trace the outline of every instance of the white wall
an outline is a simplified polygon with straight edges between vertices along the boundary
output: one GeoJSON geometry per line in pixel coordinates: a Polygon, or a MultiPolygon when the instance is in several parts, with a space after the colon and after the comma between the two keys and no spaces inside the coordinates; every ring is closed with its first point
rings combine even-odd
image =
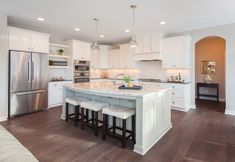
{"type": "Polygon", "coordinates": [[[172,35],[186,34],[190,34],[192,37],[192,53],[193,57],[192,62],[192,80],[194,84],[192,84],[192,101],[195,101],[195,44],[200,40],[206,37],[211,36],[218,36],[224,38],[226,41],[226,112],[224,113],[228,114],[235,115],[235,99],[234,95],[235,87],[235,77],[234,73],[235,65],[235,24],[232,24],[228,25],[220,26],[190,31],[174,34],[172,35]]]}
{"type": "Polygon", "coordinates": [[[7,116],[8,110],[8,88],[7,89],[8,85],[8,44],[7,25],[7,16],[3,13],[0,12],[0,66],[0,88],[1,92],[0,103],[0,121],[5,120],[7,116]]]}

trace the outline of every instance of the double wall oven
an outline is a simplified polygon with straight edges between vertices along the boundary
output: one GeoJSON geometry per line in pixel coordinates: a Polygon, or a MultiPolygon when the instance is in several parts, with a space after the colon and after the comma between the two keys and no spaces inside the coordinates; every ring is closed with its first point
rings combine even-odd
{"type": "Polygon", "coordinates": [[[89,82],[90,80],[90,61],[80,60],[74,60],[74,83],[76,83],[89,82]]]}

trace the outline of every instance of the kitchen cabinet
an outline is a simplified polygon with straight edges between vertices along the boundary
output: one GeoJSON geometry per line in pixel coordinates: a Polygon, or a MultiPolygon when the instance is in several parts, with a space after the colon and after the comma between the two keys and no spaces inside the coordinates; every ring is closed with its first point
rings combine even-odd
{"type": "Polygon", "coordinates": [[[9,33],[9,49],[12,50],[28,51],[32,52],[49,53],[49,35],[47,34],[40,33],[26,30],[12,27],[9,27],[8,31],[9,33]]]}
{"type": "Polygon", "coordinates": [[[108,67],[108,59],[109,51],[111,47],[112,46],[106,45],[99,45],[100,50],[99,50],[98,54],[97,52],[95,53],[96,52],[91,52],[91,68],[93,68],[98,69],[96,68],[103,69],[107,69],[108,67]]]}
{"type": "Polygon", "coordinates": [[[155,35],[140,37],[142,36],[137,37],[136,39],[138,43],[138,47],[135,49],[134,53],[153,53],[160,52],[162,49],[162,43],[161,34],[155,34],[155,35]]]}
{"type": "Polygon", "coordinates": [[[115,50],[110,50],[108,56],[108,68],[119,68],[120,64],[120,50],[118,49],[113,49],[115,50]]]}
{"type": "Polygon", "coordinates": [[[100,68],[100,54],[96,52],[91,52],[90,60],[90,64],[91,68],[96,69],[100,68]]]}
{"type": "Polygon", "coordinates": [[[119,45],[120,47],[120,66],[118,67],[123,68],[136,68],[136,65],[134,59],[133,60],[133,55],[134,49],[129,47],[129,44],[123,44],[119,45]]]}
{"type": "Polygon", "coordinates": [[[71,81],[61,81],[57,82],[49,82],[48,95],[48,105],[49,105],[48,107],[50,108],[62,105],[63,99],[63,85],[65,84],[69,84],[73,82],[71,81]]]}
{"type": "Polygon", "coordinates": [[[190,83],[186,84],[180,84],[168,83],[164,83],[146,82],[141,82],[141,84],[145,87],[149,88],[153,87],[158,88],[170,88],[171,90],[171,105],[172,109],[178,110],[181,111],[188,111],[191,107],[191,97],[190,99],[191,93],[191,85],[190,83]]]}
{"type": "Polygon", "coordinates": [[[163,39],[163,58],[162,67],[165,69],[171,68],[186,69],[190,69],[191,67],[191,38],[189,35],[185,35],[183,36],[171,37],[163,39]]]}
{"type": "Polygon", "coordinates": [[[69,53],[72,55],[72,59],[75,60],[88,60],[88,62],[91,58],[91,46],[90,48],[91,44],[92,43],[86,42],[75,40],[69,40],[65,42],[69,47],[68,52],[69,53]]]}

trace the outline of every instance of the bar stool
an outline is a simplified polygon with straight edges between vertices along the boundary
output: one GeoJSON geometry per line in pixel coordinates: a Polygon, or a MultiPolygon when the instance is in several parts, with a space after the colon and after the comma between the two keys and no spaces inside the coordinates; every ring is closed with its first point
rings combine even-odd
{"type": "Polygon", "coordinates": [[[98,129],[102,127],[104,125],[100,126],[99,127],[99,123],[104,123],[98,119],[98,112],[99,112],[103,109],[101,108],[108,107],[109,105],[109,104],[104,102],[92,101],[86,101],[88,102],[83,102],[80,104],[81,110],[81,129],[84,129],[84,126],[90,127],[95,129],[95,136],[98,136],[98,129]],[[93,118],[89,119],[89,112],[88,114],[89,109],[92,113],[92,117],[93,118]],[[83,120],[85,120],[84,109],[86,109],[86,122],[83,120]],[[90,121],[92,122],[90,125],[90,121]]]}
{"type": "Polygon", "coordinates": [[[118,138],[122,141],[122,148],[125,148],[126,146],[126,140],[132,137],[133,142],[135,143],[135,110],[134,108],[130,108],[124,107],[117,105],[111,105],[113,106],[103,108],[102,110],[103,116],[103,140],[107,139],[106,138],[106,135],[112,136],[118,138]],[[132,129],[131,131],[126,129],[126,119],[130,117],[132,117],[132,129]],[[116,126],[116,118],[118,118],[122,119],[122,128],[116,126]],[[108,117],[111,116],[113,117],[113,126],[109,128],[108,127],[109,122],[108,117]],[[116,133],[116,129],[120,130],[122,131],[122,135],[120,135],[116,133]],[[126,132],[130,134],[127,136],[126,137],[126,132]]]}
{"type": "Polygon", "coordinates": [[[68,122],[68,120],[73,120],[76,127],[77,127],[77,123],[79,120],[79,115],[80,115],[79,111],[80,105],[82,102],[86,102],[87,100],[88,99],[76,97],[72,96],[74,97],[69,97],[65,99],[66,107],[66,113],[65,118],[66,116],[66,122],[68,122]],[[74,106],[75,112],[76,113],[69,114],[69,105],[70,105],[74,106]]]}

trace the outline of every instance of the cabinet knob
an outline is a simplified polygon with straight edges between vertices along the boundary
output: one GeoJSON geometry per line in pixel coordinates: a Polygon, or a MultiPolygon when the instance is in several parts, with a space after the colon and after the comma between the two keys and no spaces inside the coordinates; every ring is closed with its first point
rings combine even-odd
{"type": "Polygon", "coordinates": [[[176,102],[172,101],[173,104],[176,102]]]}
{"type": "Polygon", "coordinates": [[[175,95],[174,91],[172,94],[175,95]]]}

